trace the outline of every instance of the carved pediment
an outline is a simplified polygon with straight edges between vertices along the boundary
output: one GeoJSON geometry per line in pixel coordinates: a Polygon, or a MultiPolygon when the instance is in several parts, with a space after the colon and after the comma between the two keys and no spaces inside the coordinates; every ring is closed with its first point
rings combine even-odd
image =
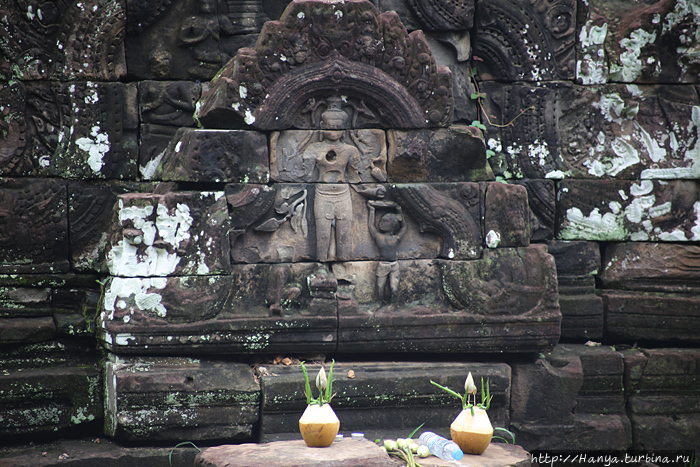
{"type": "Polygon", "coordinates": [[[252,127],[260,130],[314,129],[313,114],[307,110],[315,102],[339,95],[355,107],[365,109],[362,119],[349,122],[359,128],[421,128],[447,126],[452,122],[453,102],[451,74],[447,68],[437,66],[422,31],[408,33],[395,12],[379,13],[368,0],[333,2],[317,0],[291,2],[279,21],[266,22],[255,48],[241,48],[235,57],[221,69],[198,104],[197,117],[205,127],[220,128],[252,127]]]}

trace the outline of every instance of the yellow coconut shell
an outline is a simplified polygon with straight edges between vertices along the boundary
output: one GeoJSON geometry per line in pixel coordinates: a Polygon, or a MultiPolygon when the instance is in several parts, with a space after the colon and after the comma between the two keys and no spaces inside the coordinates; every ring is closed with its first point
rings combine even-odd
{"type": "Polygon", "coordinates": [[[474,407],[474,416],[470,409],[463,410],[452,423],[450,427],[452,440],[460,447],[465,454],[481,455],[489,445],[493,436],[493,428],[488,417],[486,410],[474,407]]]}
{"type": "Polygon", "coordinates": [[[308,447],[328,447],[333,443],[339,430],[340,423],[335,413],[329,404],[319,405],[312,404],[307,406],[299,421],[299,426],[302,437],[308,447]]]}

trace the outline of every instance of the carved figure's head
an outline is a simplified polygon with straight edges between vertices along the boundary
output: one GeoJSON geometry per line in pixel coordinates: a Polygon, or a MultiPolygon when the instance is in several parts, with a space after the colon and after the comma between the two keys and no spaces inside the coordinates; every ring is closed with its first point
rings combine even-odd
{"type": "Polygon", "coordinates": [[[322,112],[320,122],[322,130],[334,130],[332,131],[323,131],[324,138],[336,141],[342,137],[343,132],[338,130],[346,129],[349,118],[348,114],[342,109],[342,100],[338,97],[331,97],[327,99],[328,107],[322,112]]]}
{"type": "Polygon", "coordinates": [[[401,221],[400,217],[396,214],[392,213],[388,213],[383,215],[379,221],[378,226],[378,230],[384,233],[392,234],[397,234],[401,227],[401,221]]]}

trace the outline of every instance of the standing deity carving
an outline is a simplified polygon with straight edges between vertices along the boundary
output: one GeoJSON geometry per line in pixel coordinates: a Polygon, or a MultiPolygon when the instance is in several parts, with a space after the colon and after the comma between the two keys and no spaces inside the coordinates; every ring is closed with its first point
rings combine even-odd
{"type": "Polygon", "coordinates": [[[348,250],[351,244],[351,226],[353,218],[352,201],[348,183],[360,182],[358,171],[360,153],[357,147],[345,141],[345,130],[349,117],[342,107],[340,98],[328,98],[328,107],[321,115],[321,130],[312,134],[312,138],[318,138],[319,141],[305,144],[300,152],[304,161],[314,164],[314,169],[318,174],[315,189],[314,214],[316,225],[316,259],[325,263],[332,255],[332,240],[335,240],[335,258],[339,260],[348,259],[348,250]]]}

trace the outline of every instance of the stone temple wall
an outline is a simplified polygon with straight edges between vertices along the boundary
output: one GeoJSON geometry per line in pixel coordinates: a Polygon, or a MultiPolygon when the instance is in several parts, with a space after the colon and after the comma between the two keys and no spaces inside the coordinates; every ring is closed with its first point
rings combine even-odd
{"type": "Polygon", "coordinates": [[[305,402],[298,362],[337,359],[335,406],[343,431],[411,430],[423,422],[439,430],[447,427],[459,408],[430,384],[430,378],[459,389],[468,371],[491,380],[493,425],[511,428],[525,449],[700,449],[700,58],[700,6],[696,1],[568,0],[344,0],[146,0],[6,0],[0,8],[0,443],[9,445],[55,437],[107,437],[124,444],[269,440],[293,434],[305,402]]]}

